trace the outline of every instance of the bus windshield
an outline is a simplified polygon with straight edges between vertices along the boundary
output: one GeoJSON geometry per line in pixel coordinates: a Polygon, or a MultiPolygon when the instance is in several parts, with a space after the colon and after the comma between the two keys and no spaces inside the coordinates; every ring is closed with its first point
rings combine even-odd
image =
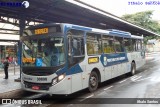
{"type": "Polygon", "coordinates": [[[23,56],[22,60],[23,66],[29,66],[44,67],[48,67],[57,66],[61,65],[65,63],[64,50],[64,41],[62,37],[53,37],[55,36],[48,38],[40,38],[24,40],[23,43],[22,50],[23,48],[23,56]]]}

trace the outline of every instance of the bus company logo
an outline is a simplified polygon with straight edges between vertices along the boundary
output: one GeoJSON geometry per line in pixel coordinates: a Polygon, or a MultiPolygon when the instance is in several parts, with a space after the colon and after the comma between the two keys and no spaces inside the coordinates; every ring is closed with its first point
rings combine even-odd
{"type": "Polygon", "coordinates": [[[25,1],[21,2],[0,2],[0,7],[21,7],[28,8],[29,6],[29,2],[28,1],[25,1]]]}

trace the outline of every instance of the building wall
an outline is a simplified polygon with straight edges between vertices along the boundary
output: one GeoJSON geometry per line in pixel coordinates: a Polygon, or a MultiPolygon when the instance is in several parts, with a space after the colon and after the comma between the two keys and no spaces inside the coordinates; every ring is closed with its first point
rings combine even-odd
{"type": "Polygon", "coordinates": [[[160,39],[158,40],[153,44],[148,44],[146,45],[146,49],[150,52],[160,52],[160,39]]]}

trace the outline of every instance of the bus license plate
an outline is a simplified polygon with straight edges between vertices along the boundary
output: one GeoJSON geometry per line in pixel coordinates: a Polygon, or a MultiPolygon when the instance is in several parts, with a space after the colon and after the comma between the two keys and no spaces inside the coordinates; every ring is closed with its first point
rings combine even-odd
{"type": "Polygon", "coordinates": [[[41,88],[38,86],[32,86],[32,89],[35,90],[39,90],[41,88]]]}

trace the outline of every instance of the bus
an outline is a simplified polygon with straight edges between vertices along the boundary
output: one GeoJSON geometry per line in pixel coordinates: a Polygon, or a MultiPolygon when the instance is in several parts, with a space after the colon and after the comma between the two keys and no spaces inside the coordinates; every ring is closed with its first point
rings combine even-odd
{"type": "Polygon", "coordinates": [[[133,35],[131,33],[114,29],[105,30],[94,28],[77,25],[64,23],[54,23],[50,24],[43,24],[30,27],[24,30],[23,36],[21,37],[22,45],[22,64],[21,83],[22,89],[29,91],[36,92],[51,94],[65,94],[63,95],[71,94],[80,90],[88,88],[90,92],[95,91],[100,83],[105,81],[127,73],[134,75],[137,69],[141,68],[145,63],[145,53],[143,47],[143,36],[139,36],[133,35]]]}

